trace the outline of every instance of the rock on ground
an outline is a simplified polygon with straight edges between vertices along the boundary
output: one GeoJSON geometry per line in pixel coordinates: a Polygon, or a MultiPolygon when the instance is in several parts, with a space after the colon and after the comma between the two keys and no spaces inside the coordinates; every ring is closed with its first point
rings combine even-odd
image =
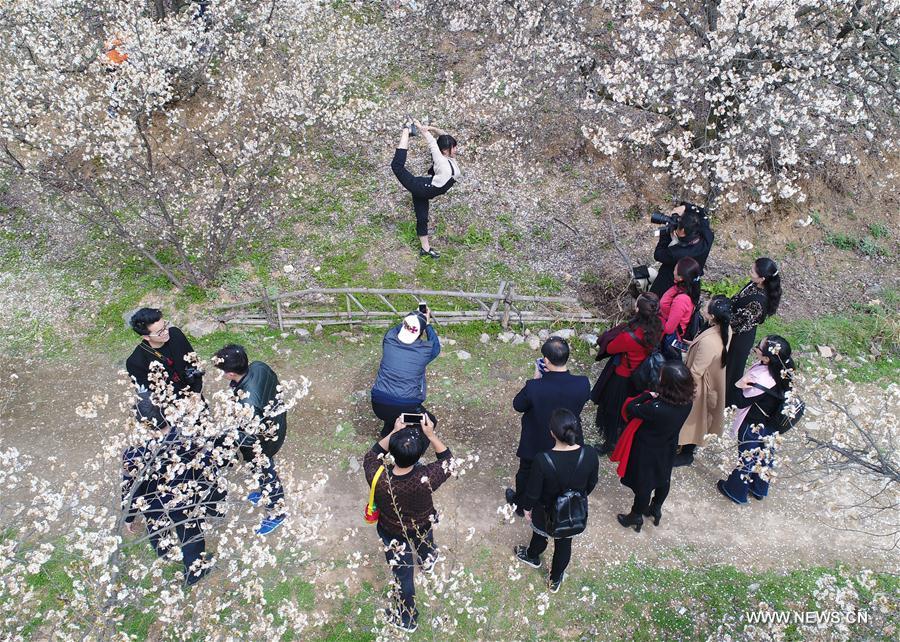
{"type": "Polygon", "coordinates": [[[479,339],[480,343],[485,344],[489,343],[490,339],[490,336],[486,333],[482,333],[479,339]]]}
{"type": "Polygon", "coordinates": [[[575,336],[576,332],[574,329],[564,329],[553,332],[551,336],[557,336],[566,340],[568,340],[575,336]]]}
{"type": "Polygon", "coordinates": [[[457,357],[461,360],[467,360],[471,358],[471,354],[468,352],[464,350],[460,350],[456,351],[456,353],[457,357]]]}
{"type": "Polygon", "coordinates": [[[527,342],[529,347],[533,350],[537,350],[541,348],[542,343],[539,338],[533,335],[529,337],[527,342]]]}
{"type": "Polygon", "coordinates": [[[512,340],[516,333],[510,332],[504,332],[499,334],[498,335],[498,339],[504,343],[508,343],[512,340]]]}
{"type": "Polygon", "coordinates": [[[195,319],[188,322],[183,328],[184,332],[194,337],[202,337],[210,334],[218,330],[220,326],[219,322],[199,319],[195,319]]]}

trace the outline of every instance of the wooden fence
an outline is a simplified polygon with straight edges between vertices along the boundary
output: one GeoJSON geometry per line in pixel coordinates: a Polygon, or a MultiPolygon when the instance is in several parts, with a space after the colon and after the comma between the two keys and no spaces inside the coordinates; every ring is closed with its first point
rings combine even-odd
{"type": "Polygon", "coordinates": [[[516,294],[513,283],[502,281],[495,292],[470,292],[416,289],[350,288],[311,288],[269,296],[264,290],[260,298],[218,307],[220,321],[227,324],[255,326],[267,326],[283,330],[290,326],[315,325],[364,325],[389,326],[414,308],[398,301],[402,298],[409,303],[427,301],[433,318],[438,325],[481,321],[489,322],[499,320],[505,330],[513,321],[524,327],[528,323],[566,322],[597,323],[604,321],[581,307],[577,299],[570,297],[529,296],[516,294]],[[471,309],[460,309],[458,305],[449,310],[443,310],[434,302],[448,299],[468,302],[471,309]],[[342,297],[345,305],[339,310],[334,309],[342,297]]]}

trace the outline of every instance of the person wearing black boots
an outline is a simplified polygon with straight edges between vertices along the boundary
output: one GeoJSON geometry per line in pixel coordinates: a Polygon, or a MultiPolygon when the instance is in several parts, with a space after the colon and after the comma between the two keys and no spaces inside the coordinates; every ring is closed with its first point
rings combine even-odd
{"type": "Polygon", "coordinates": [[[728,353],[726,368],[726,402],[727,406],[738,405],[741,401],[744,392],[735,385],[744,374],[749,355],[756,343],[756,329],[767,318],[775,314],[779,306],[782,294],[781,279],[778,267],[770,258],[761,257],[755,260],[750,272],[751,280],[731,300],[731,320],[732,338],[728,353]]]}
{"type": "Polygon", "coordinates": [[[623,412],[629,422],[611,459],[620,462],[621,483],[634,491],[634,501],[629,514],[618,514],[617,519],[621,525],[640,532],[644,516],[653,516],[654,525],[659,525],[662,515],[661,508],[669,492],[671,475],[679,433],[691,410],[695,386],[692,374],[681,361],[668,361],[661,369],[657,392],[645,391],[628,401],[623,412]]]}

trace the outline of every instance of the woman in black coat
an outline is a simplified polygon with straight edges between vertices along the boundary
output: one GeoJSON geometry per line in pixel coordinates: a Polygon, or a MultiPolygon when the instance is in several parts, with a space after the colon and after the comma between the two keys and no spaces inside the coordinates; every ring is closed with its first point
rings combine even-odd
{"type": "MultiPolygon", "coordinates": [[[[567,490],[578,490],[589,496],[598,482],[599,457],[595,449],[588,445],[581,446],[577,443],[583,440],[579,420],[569,409],[558,408],[552,412],[549,429],[555,443],[551,450],[538,454],[534,461],[522,502],[527,518],[531,521],[533,533],[529,546],[519,545],[514,548],[515,556],[525,564],[539,569],[541,563],[540,557],[548,545],[547,507],[551,506],[559,495],[567,490]]],[[[554,593],[558,591],[571,557],[572,537],[554,539],[554,551],[549,579],[549,590],[554,593]]]]}
{"type": "Polygon", "coordinates": [[[726,366],[726,405],[738,405],[742,397],[742,391],[734,385],[744,374],[747,360],[751,351],[756,344],[756,329],[768,317],[776,313],[781,299],[781,280],[778,268],[774,261],[765,257],[760,257],[755,261],[751,271],[751,281],[740,290],[731,300],[732,309],[731,318],[732,339],[729,345],[726,366]]]}
{"type": "Polygon", "coordinates": [[[634,398],[626,405],[625,414],[629,420],[640,419],[642,423],[634,430],[629,451],[625,452],[627,440],[622,442],[622,447],[614,453],[613,461],[620,461],[623,454],[627,459],[627,464],[620,482],[633,490],[635,497],[630,513],[616,515],[621,526],[634,528],[638,533],[641,529],[644,515],[654,517],[654,525],[658,525],[661,518],[661,507],[669,492],[671,475],[680,431],[691,410],[695,385],[691,373],[681,361],[669,361],[662,367],[657,392],[646,391],[634,398]]]}

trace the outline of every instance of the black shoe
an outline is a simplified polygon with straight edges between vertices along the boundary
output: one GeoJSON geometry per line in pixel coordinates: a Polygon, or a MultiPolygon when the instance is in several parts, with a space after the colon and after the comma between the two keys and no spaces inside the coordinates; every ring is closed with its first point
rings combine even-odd
{"type": "Polygon", "coordinates": [[[675,455],[673,462],[673,467],[679,467],[688,466],[692,465],[694,459],[692,454],[682,452],[675,455]]]}
{"type": "MultiPolygon", "coordinates": [[[[514,490],[508,487],[505,491],[505,497],[507,504],[516,505],[516,494],[514,490]]],[[[524,510],[517,506],[515,510],[516,515],[520,517],[524,517],[524,510]]]]}
{"type": "Polygon", "coordinates": [[[430,257],[434,259],[438,259],[441,255],[432,248],[428,250],[420,249],[419,257],[430,257]]]}
{"type": "Polygon", "coordinates": [[[661,507],[657,505],[651,503],[644,515],[648,517],[653,517],[653,522],[654,526],[658,526],[660,522],[661,518],[661,507]]]}
{"type": "Polygon", "coordinates": [[[624,527],[632,527],[636,532],[640,532],[643,524],[643,518],[639,513],[631,512],[628,514],[617,514],[617,521],[624,527]]]}
{"type": "Polygon", "coordinates": [[[550,592],[554,594],[558,592],[561,585],[565,578],[565,571],[562,575],[558,580],[555,581],[551,578],[548,585],[550,592]]]}
{"type": "Polygon", "coordinates": [[[513,550],[518,560],[534,568],[540,568],[541,564],[540,557],[532,558],[527,555],[527,547],[523,545],[516,545],[513,550]]]}

